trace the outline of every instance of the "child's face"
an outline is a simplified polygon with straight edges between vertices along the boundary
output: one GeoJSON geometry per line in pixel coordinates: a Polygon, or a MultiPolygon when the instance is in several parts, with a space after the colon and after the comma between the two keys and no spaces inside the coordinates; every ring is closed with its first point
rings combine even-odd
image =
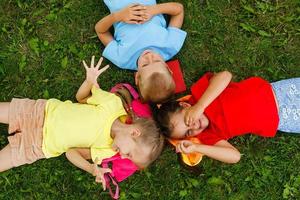
{"type": "Polygon", "coordinates": [[[182,139],[188,137],[192,137],[197,135],[207,128],[209,124],[209,121],[207,117],[203,114],[201,115],[199,120],[190,125],[189,126],[185,124],[184,119],[185,113],[187,110],[186,106],[185,108],[174,113],[170,116],[170,123],[172,130],[171,134],[171,138],[182,139]]]}
{"type": "Polygon", "coordinates": [[[142,145],[137,142],[136,137],[139,137],[134,135],[130,133],[123,133],[125,134],[116,135],[112,146],[113,150],[117,151],[120,155],[122,158],[126,158],[129,159],[134,162],[137,166],[142,167],[144,163],[147,163],[148,159],[147,159],[149,154],[151,150],[145,146],[142,145]]]}
{"type": "Polygon", "coordinates": [[[141,71],[148,70],[154,71],[159,69],[160,68],[165,68],[165,62],[162,57],[158,54],[150,50],[145,50],[140,56],[138,60],[138,72],[140,73],[141,71]],[[162,66],[164,67],[161,67],[162,66]]]}
{"type": "Polygon", "coordinates": [[[167,65],[163,59],[160,55],[154,52],[149,50],[145,50],[141,55],[139,59],[138,60],[138,70],[135,77],[135,81],[136,85],[140,88],[141,92],[140,90],[141,97],[145,97],[144,91],[141,90],[143,89],[139,87],[141,83],[147,84],[149,82],[145,81],[149,79],[153,73],[157,73],[165,75],[165,78],[168,79],[173,80],[172,77],[171,73],[167,65]]]}

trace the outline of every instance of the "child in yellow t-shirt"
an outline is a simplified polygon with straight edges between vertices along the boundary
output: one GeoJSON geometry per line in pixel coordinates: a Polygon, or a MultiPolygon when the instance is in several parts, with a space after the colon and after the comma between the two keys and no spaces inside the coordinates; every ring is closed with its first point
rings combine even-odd
{"type": "Polygon", "coordinates": [[[55,157],[60,155],[66,152],[66,156],[73,164],[95,176],[97,181],[101,181],[105,189],[105,182],[103,178],[103,174],[111,170],[108,169],[101,169],[96,165],[101,163],[102,159],[110,157],[119,152],[122,158],[128,158],[139,167],[143,168],[147,166],[158,157],[161,152],[163,145],[163,138],[159,133],[157,128],[152,120],[140,119],[131,124],[125,124],[120,121],[120,117],[126,115],[121,99],[114,94],[101,90],[97,82],[98,76],[110,66],[99,69],[103,59],[101,58],[95,67],[93,55],[90,67],[83,61],[84,66],[86,70],[86,78],[77,92],[76,97],[79,103],[65,102],[55,99],[44,100],[14,99],[10,102],[4,102],[0,103],[0,123],[9,124],[9,144],[0,151],[0,172],[22,165],[32,163],[39,159],[55,157]],[[93,160],[95,164],[89,163],[89,159],[93,160]]]}

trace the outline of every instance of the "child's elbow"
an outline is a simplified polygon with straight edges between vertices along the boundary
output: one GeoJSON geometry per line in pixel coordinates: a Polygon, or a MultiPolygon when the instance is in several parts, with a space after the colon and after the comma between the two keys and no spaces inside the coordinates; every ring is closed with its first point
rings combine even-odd
{"type": "Polygon", "coordinates": [[[98,22],[98,24],[97,22],[95,26],[94,29],[95,27],[95,32],[96,32],[98,36],[102,34],[103,33],[102,28],[100,22],[98,22]]]}
{"type": "Polygon", "coordinates": [[[219,75],[223,78],[222,79],[227,81],[231,81],[232,77],[232,73],[228,71],[221,71],[223,72],[219,72],[218,75],[219,75]]]}
{"type": "Polygon", "coordinates": [[[237,153],[236,151],[234,155],[233,155],[231,163],[234,164],[238,163],[240,160],[241,159],[241,155],[239,151],[237,151],[237,153]]]}
{"type": "Polygon", "coordinates": [[[232,79],[232,73],[228,71],[224,71],[222,72],[226,78],[231,79],[232,79]]]}
{"type": "Polygon", "coordinates": [[[178,8],[178,13],[184,13],[184,8],[183,4],[176,2],[177,10],[178,8]]]}
{"type": "Polygon", "coordinates": [[[70,149],[66,151],[65,155],[68,160],[70,160],[71,156],[72,158],[73,151],[74,150],[70,149]]]}
{"type": "Polygon", "coordinates": [[[81,99],[80,99],[79,95],[76,94],[75,99],[76,97],[77,102],[81,103],[81,99]]]}

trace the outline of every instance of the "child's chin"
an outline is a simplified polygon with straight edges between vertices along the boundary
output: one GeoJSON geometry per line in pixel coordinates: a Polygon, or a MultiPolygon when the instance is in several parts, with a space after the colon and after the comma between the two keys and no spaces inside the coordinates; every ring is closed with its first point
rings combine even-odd
{"type": "Polygon", "coordinates": [[[115,144],[114,142],[112,145],[112,150],[117,152],[118,150],[118,148],[115,144]]]}

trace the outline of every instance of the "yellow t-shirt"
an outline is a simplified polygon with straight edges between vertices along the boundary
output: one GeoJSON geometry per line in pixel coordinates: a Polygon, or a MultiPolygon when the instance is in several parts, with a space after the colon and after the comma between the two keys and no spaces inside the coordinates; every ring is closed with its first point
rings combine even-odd
{"type": "Polygon", "coordinates": [[[71,101],[67,101],[63,102],[56,99],[51,99],[47,101],[45,112],[45,120],[43,130],[43,142],[42,149],[46,158],[55,157],[60,155],[71,148],[90,148],[93,161],[98,157],[99,161],[112,156],[116,153],[112,150],[111,145],[113,141],[110,136],[111,128],[113,121],[119,117],[127,114],[123,107],[121,99],[114,94],[92,87],[92,96],[87,100],[87,104],[72,103],[71,101]]]}

